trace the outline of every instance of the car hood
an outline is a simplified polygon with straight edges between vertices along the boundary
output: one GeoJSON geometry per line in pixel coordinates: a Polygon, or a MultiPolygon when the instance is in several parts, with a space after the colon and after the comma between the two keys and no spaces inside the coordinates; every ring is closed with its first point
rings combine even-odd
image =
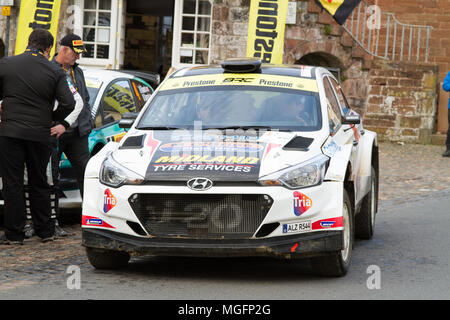
{"type": "Polygon", "coordinates": [[[216,181],[255,181],[266,175],[310,159],[321,152],[321,147],[326,137],[321,137],[311,132],[301,132],[253,131],[252,134],[247,133],[239,134],[225,134],[220,131],[188,131],[168,130],[142,131],[136,130],[126,135],[112,155],[115,160],[127,168],[141,175],[148,181],[184,181],[194,178],[206,178],[216,181]]]}

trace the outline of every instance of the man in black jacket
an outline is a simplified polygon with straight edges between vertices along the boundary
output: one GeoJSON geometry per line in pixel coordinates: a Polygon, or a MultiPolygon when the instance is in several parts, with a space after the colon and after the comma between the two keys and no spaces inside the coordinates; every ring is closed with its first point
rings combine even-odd
{"type": "Polygon", "coordinates": [[[75,101],[67,83],[65,72],[47,60],[48,56],[55,40],[49,31],[37,29],[30,34],[27,51],[22,54],[0,60],[0,100],[2,100],[2,111],[0,127],[0,170],[3,181],[4,215],[5,234],[0,238],[0,244],[23,244],[24,235],[23,231],[26,220],[26,208],[23,189],[24,163],[27,167],[30,192],[30,204],[33,214],[33,222],[36,234],[45,242],[53,239],[54,231],[54,225],[51,220],[50,188],[47,182],[46,168],[52,151],[50,142],[52,122],[57,121],[65,127],[69,127],[69,123],[64,120],[74,109],[75,101]],[[58,110],[53,111],[55,99],[59,102],[58,110]]]}

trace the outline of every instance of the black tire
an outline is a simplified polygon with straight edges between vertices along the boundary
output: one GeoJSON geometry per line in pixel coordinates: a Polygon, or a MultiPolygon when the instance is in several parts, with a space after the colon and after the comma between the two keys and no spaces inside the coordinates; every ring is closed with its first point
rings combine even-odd
{"type": "Polygon", "coordinates": [[[377,209],[378,196],[377,187],[377,178],[376,173],[374,168],[372,166],[371,173],[371,186],[368,194],[363,198],[360,211],[355,218],[355,234],[356,238],[361,239],[367,240],[372,238],[374,233],[375,224],[375,220],[377,209]]]}
{"type": "Polygon", "coordinates": [[[97,269],[118,269],[127,266],[130,259],[130,255],[126,252],[122,252],[105,250],[90,248],[86,248],[86,253],[89,261],[92,266],[97,269]]]}
{"type": "Polygon", "coordinates": [[[343,237],[344,249],[326,256],[311,258],[311,263],[314,273],[321,276],[334,277],[343,277],[347,272],[351,262],[351,257],[354,241],[354,226],[352,205],[350,199],[346,190],[344,188],[343,202],[344,228],[343,237]]]}

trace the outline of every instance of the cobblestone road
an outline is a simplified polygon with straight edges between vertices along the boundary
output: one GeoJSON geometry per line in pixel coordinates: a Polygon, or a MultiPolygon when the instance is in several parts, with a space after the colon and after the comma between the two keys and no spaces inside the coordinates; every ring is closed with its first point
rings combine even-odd
{"type": "MultiPolygon", "coordinates": [[[[380,202],[403,201],[424,196],[429,196],[438,191],[450,190],[450,158],[442,158],[443,146],[423,145],[380,143],[380,202]]],[[[91,268],[84,253],[84,248],[81,247],[81,235],[79,222],[64,226],[65,230],[70,233],[70,237],[59,239],[53,242],[43,244],[36,238],[25,240],[24,246],[0,246],[0,297],[5,295],[6,290],[38,283],[45,280],[55,274],[64,274],[69,265],[75,264],[83,269],[91,268]]]]}

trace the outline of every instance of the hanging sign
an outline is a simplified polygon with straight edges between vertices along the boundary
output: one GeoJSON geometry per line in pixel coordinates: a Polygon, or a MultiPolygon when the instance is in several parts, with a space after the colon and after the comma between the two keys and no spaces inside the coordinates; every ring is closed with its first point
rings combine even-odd
{"type": "MultiPolygon", "coordinates": [[[[28,37],[34,29],[44,29],[50,31],[54,38],[56,39],[57,30],[60,12],[61,0],[22,0],[21,3],[16,42],[15,55],[20,54],[24,52],[28,44],[28,37]]],[[[50,55],[53,56],[55,49],[54,45],[50,55]]]]}
{"type": "Polygon", "coordinates": [[[260,58],[263,63],[282,64],[284,44],[284,35],[288,3],[288,0],[251,0],[250,6],[248,31],[247,56],[260,58]]]}

